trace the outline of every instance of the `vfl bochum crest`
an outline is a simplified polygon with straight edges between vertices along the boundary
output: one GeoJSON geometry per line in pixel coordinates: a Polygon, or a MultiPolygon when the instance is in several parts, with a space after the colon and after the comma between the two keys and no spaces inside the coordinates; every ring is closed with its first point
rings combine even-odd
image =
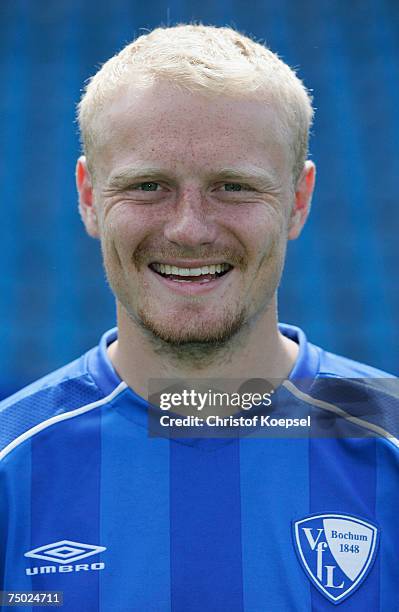
{"type": "Polygon", "coordinates": [[[316,588],[330,601],[335,604],[339,604],[359,588],[369,572],[375,560],[379,537],[379,527],[369,522],[351,515],[327,513],[313,515],[293,522],[293,530],[294,544],[300,562],[306,574],[316,588]]]}

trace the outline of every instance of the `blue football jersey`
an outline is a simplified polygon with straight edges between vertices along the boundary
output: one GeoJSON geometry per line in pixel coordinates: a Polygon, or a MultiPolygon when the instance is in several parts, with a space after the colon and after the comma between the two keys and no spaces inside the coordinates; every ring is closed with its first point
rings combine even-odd
{"type": "Polygon", "coordinates": [[[383,372],[324,351],[308,342],[302,330],[282,324],[280,330],[299,344],[299,356],[289,379],[276,391],[282,413],[311,420],[316,426],[312,434],[295,436],[259,435],[252,429],[238,436],[177,438],[148,436],[148,402],[121,381],[108,358],[106,348],[116,337],[116,329],[103,334],[100,344],[75,361],[0,403],[0,589],[7,591],[62,591],[65,612],[318,612],[338,609],[343,612],[398,612],[399,478],[398,404],[394,379],[383,372]]]}

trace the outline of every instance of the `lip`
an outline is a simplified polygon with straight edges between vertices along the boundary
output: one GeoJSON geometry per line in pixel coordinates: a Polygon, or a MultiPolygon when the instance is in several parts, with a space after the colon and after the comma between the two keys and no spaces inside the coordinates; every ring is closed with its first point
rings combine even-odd
{"type": "MultiPolygon", "coordinates": [[[[232,268],[222,276],[218,277],[213,280],[203,281],[180,281],[171,280],[162,276],[154,271],[148,266],[148,270],[151,275],[156,278],[161,285],[168,290],[180,295],[193,296],[206,294],[223,286],[234,271],[234,268],[232,268]]],[[[201,264],[204,265],[213,265],[211,264],[201,264]]],[[[155,262],[159,264],[164,262],[155,262]]],[[[168,264],[172,266],[177,264],[168,264]]],[[[186,265],[185,267],[191,267],[186,265]]]]}

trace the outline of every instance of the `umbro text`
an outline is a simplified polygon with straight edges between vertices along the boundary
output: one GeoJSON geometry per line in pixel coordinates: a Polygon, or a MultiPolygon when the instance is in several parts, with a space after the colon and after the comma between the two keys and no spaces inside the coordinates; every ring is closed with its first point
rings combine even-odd
{"type": "Polygon", "coordinates": [[[98,562],[96,563],[86,564],[64,565],[57,566],[53,565],[34,567],[30,568],[26,568],[26,575],[46,574],[53,573],[63,573],[95,570],[96,571],[102,570],[106,567],[104,562],[98,562]]]}

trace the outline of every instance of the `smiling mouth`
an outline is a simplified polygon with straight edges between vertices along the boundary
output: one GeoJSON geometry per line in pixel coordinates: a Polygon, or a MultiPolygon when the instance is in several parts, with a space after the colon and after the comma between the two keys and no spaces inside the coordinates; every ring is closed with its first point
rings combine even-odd
{"type": "Polygon", "coordinates": [[[149,265],[151,270],[163,278],[177,282],[185,283],[202,282],[200,283],[209,282],[225,275],[233,269],[233,266],[227,263],[220,263],[202,266],[200,267],[178,267],[174,265],[165,264],[154,262],[149,265]]]}

